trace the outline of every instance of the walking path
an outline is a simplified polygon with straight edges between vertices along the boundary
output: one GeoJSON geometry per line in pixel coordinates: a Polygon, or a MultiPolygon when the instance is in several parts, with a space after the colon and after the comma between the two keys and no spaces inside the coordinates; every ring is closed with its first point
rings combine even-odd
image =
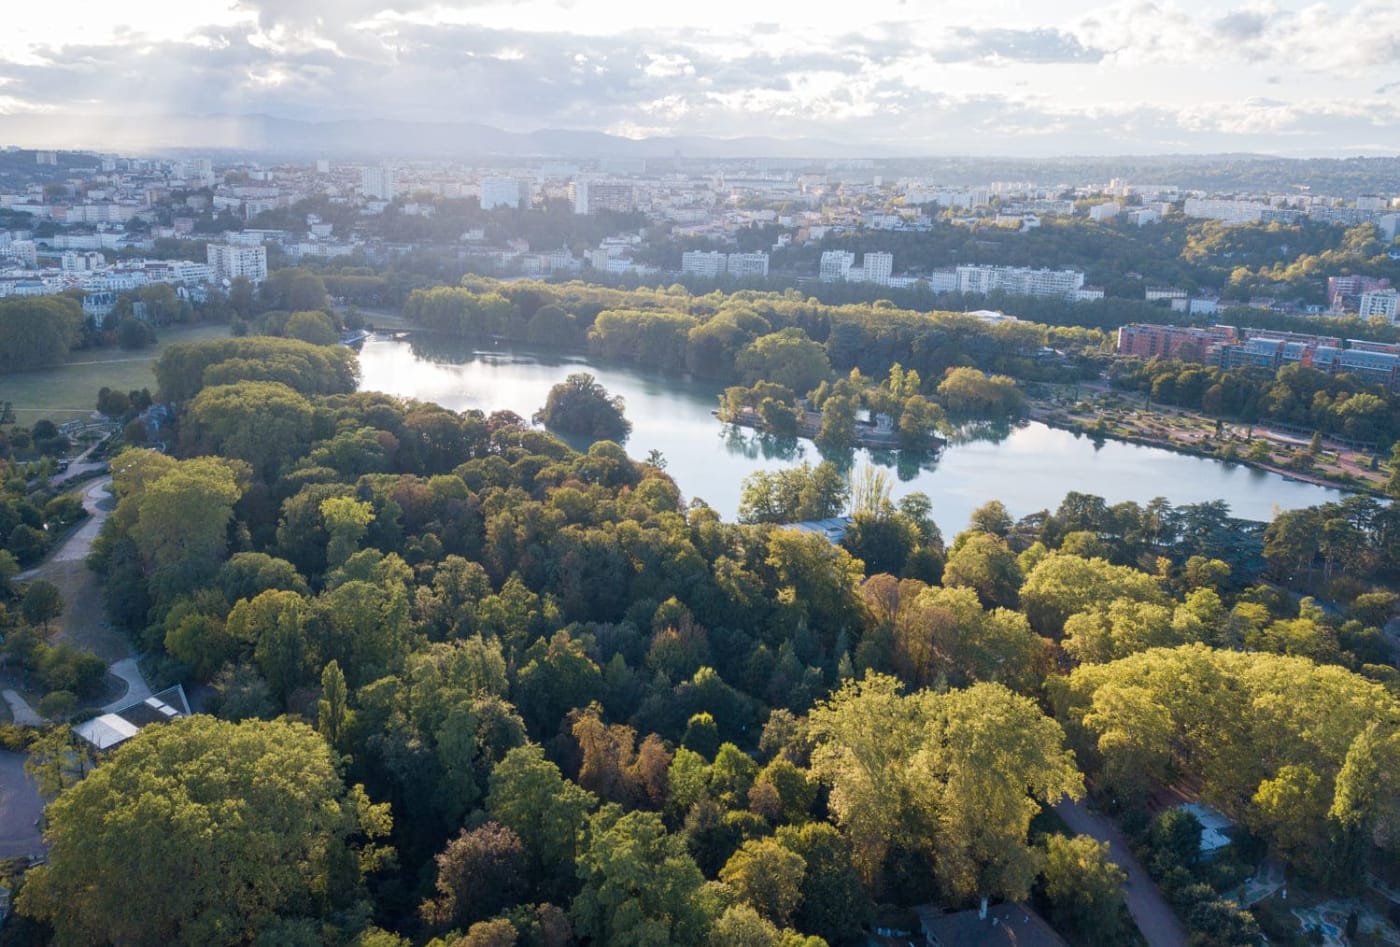
{"type": "Polygon", "coordinates": [[[1100,813],[1092,812],[1082,804],[1065,799],[1055,806],[1055,811],[1073,831],[1109,843],[1111,859],[1129,874],[1124,888],[1128,909],[1149,947],[1185,947],[1187,940],[1184,927],[1147,872],[1132,853],[1130,847],[1115,822],[1100,813]]]}
{"type": "Polygon", "coordinates": [[[40,716],[27,702],[22,696],[12,689],[5,689],[2,696],[8,704],[15,724],[25,726],[42,726],[44,722],[40,716]]]}
{"type": "Polygon", "coordinates": [[[107,712],[114,712],[119,709],[150,697],[153,693],[140,672],[136,658],[127,658],[116,662],[109,667],[110,672],[127,682],[127,689],[124,695],[108,704],[103,709],[107,712]]]}

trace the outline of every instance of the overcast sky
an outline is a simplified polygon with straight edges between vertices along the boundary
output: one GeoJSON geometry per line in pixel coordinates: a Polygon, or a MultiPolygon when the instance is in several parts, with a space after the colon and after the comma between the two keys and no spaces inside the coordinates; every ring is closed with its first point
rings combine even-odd
{"type": "Polygon", "coordinates": [[[673,135],[809,137],[870,144],[907,153],[1082,154],[1250,151],[1303,155],[1400,153],[1400,0],[1326,0],[1317,3],[1099,2],[1092,0],[748,0],[501,0],[399,1],[387,6],[377,0],[6,0],[0,35],[0,113],[159,114],[261,113],[297,119],[376,118],[480,122],[518,131],[553,128],[598,130],[631,137],[673,135]]]}

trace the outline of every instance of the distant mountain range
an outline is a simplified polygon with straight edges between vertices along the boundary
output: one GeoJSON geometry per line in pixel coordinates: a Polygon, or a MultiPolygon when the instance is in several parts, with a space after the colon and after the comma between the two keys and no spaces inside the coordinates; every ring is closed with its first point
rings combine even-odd
{"type": "MultiPolygon", "coordinates": [[[[1035,158],[948,153],[910,154],[907,145],[880,141],[683,136],[631,139],[593,131],[551,129],[520,133],[482,124],[414,122],[389,119],[315,122],[256,115],[74,117],[57,115],[0,114],[0,145],[139,155],[197,154],[221,159],[374,161],[387,158],[481,160],[506,164],[524,158],[582,161],[613,158],[810,160],[814,165],[834,159],[875,159],[875,173],[890,179],[913,175],[952,186],[1002,181],[1031,181],[1046,184],[1106,183],[1117,177],[1135,184],[1168,184],[1216,193],[1306,192],[1348,197],[1364,194],[1400,195],[1400,157],[1301,158],[1243,153],[1213,154],[1062,155],[1035,158]]],[[[10,170],[32,179],[37,171],[31,160],[10,170]]],[[[0,178],[5,177],[6,156],[0,153],[0,178]]]]}
{"type": "Polygon", "coordinates": [[[250,152],[283,157],[343,156],[424,158],[480,156],[599,158],[730,157],[815,158],[880,157],[888,153],[883,147],[812,139],[675,137],[631,139],[599,132],[556,129],[517,133],[482,124],[412,122],[393,120],[356,120],[313,122],[257,115],[83,117],[37,114],[0,115],[0,145],[146,153],[183,149],[250,152]]]}

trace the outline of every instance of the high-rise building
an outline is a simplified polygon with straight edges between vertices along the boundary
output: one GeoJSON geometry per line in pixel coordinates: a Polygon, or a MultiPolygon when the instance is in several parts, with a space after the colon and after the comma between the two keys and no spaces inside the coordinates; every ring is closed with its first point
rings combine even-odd
{"type": "Polygon", "coordinates": [[[530,203],[530,187],[529,182],[513,178],[487,177],[480,181],[480,206],[484,209],[503,207],[519,208],[530,203]]]}
{"type": "Polygon", "coordinates": [[[727,259],[727,271],[729,275],[737,278],[764,277],[768,276],[769,254],[765,252],[748,252],[746,253],[729,253],[727,259]]]}
{"type": "Polygon", "coordinates": [[[1328,277],[1327,296],[1330,306],[1336,311],[1343,311],[1359,307],[1362,295],[1378,292],[1390,288],[1390,279],[1351,274],[1344,276],[1328,277]]]}
{"type": "Polygon", "coordinates": [[[819,271],[819,276],[822,281],[830,282],[835,281],[843,281],[848,278],[855,259],[855,253],[847,251],[834,250],[823,252],[820,260],[819,271]]]}
{"type": "Polygon", "coordinates": [[[1081,271],[1065,270],[1034,269],[1027,267],[965,265],[956,267],[959,292],[981,294],[999,291],[1014,295],[1072,297],[1084,284],[1084,275],[1081,271]]]}
{"type": "Polygon", "coordinates": [[[262,246],[232,246],[228,244],[209,244],[207,248],[207,263],[214,268],[215,278],[220,281],[230,281],[240,276],[258,284],[267,278],[266,248],[262,246]]]}
{"type": "Polygon", "coordinates": [[[1393,289],[1382,289],[1361,294],[1358,307],[1358,314],[1362,319],[1377,317],[1385,319],[1393,324],[1397,322],[1397,317],[1400,313],[1400,291],[1393,289]]]}
{"type": "Polygon", "coordinates": [[[717,251],[700,251],[687,251],[682,254],[681,273],[713,278],[726,272],[726,257],[724,253],[717,251]]]}
{"type": "Polygon", "coordinates": [[[1183,213],[1187,217],[1217,220],[1227,224],[1241,224],[1257,222],[1271,209],[1269,205],[1261,202],[1236,200],[1188,198],[1184,203],[1183,213]]]}
{"type": "Polygon", "coordinates": [[[893,270],[893,257],[891,253],[885,252],[867,252],[863,256],[864,281],[888,286],[893,270]]]}
{"type": "Polygon", "coordinates": [[[584,215],[593,214],[603,210],[621,213],[631,213],[635,208],[635,198],[634,189],[631,183],[599,180],[578,180],[573,183],[572,188],[574,195],[575,213],[584,215]]]}
{"type": "Polygon", "coordinates": [[[367,167],[362,169],[361,186],[362,195],[367,199],[386,200],[392,200],[395,195],[397,183],[395,172],[385,164],[377,167],[367,167]]]}

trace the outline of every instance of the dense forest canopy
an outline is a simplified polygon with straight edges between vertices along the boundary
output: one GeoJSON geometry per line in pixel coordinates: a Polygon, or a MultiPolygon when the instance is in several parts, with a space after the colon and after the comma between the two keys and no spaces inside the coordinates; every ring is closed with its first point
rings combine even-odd
{"type": "MultiPolygon", "coordinates": [[[[700,502],[687,504],[659,462],[636,461],[608,439],[579,452],[509,412],[462,411],[357,390],[350,350],[252,336],[170,348],[157,367],[163,395],[180,401],[172,454],[130,447],[111,462],[116,505],[92,550],[111,619],[130,632],[160,681],[210,685],[212,714],[144,731],[79,781],[68,764],[81,750],[59,729],[35,756],[62,791],[50,812],[51,863],[21,890],[19,908],[65,942],[430,944],[854,944],[878,910],[1030,897],[1081,943],[1123,943],[1121,890],[1096,843],[1034,828],[1047,805],[1084,794],[1087,776],[1133,808],[1151,787],[1189,782],[1295,870],[1328,890],[1353,891],[1369,860],[1395,857],[1394,793],[1400,692],[1394,653],[1378,628],[1393,612],[1400,512],[1367,497],[1248,525],[1221,504],[1115,503],[1073,492],[1057,507],[1017,520],[988,503],[966,524],[934,524],[926,496],[893,501],[879,470],[844,478],[828,464],[763,475],[746,484],[743,523],[727,523],[700,502]],[[125,843],[170,877],[185,869],[196,884],[129,894],[125,843]],[[840,544],[780,523],[845,510],[853,520],[840,544]],[[1304,584],[1325,586],[1336,610],[1285,593],[1304,584]],[[235,900],[208,866],[246,884],[235,900]]],[[[736,402],[786,403],[791,390],[761,375],[816,370],[822,413],[862,392],[877,403],[1003,411],[1017,389],[989,373],[1053,338],[1044,327],[986,327],[962,316],[832,310],[799,298],[725,299],[656,294],[649,308],[591,287],[495,286],[438,297],[525,326],[549,306],[598,326],[631,358],[690,359],[696,332],[716,325],[724,360],[753,351],[736,402]],[[910,340],[921,368],[849,364],[865,350],[830,344],[851,332],[910,340]]],[[[7,650],[62,686],[82,669],[42,639],[43,601],[25,611],[0,557],[7,650]]],[[[1168,886],[1193,923],[1246,931],[1254,921],[1187,866],[1168,886]]],[[[46,513],[6,494],[17,529],[46,513]]]]}

